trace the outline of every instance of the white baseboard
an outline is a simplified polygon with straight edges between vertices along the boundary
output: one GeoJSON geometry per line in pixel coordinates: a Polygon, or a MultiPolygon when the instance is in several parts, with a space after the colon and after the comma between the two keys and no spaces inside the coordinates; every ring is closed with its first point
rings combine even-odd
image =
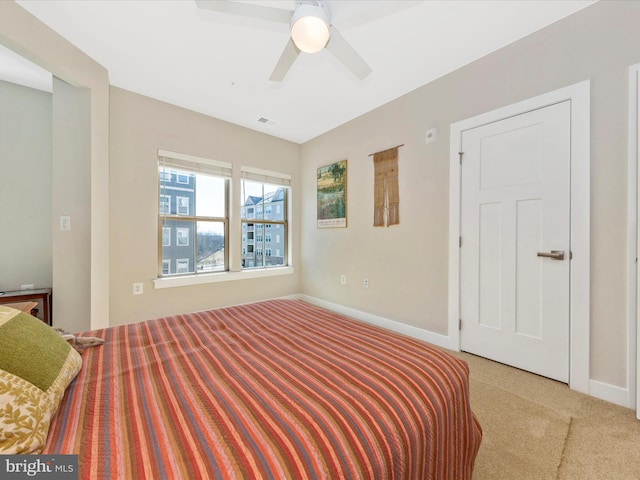
{"type": "MultiPolygon", "coordinates": [[[[432,344],[442,348],[459,351],[459,345],[452,345],[450,337],[432,332],[372,314],[303,294],[294,294],[282,298],[301,300],[306,302],[364,322],[376,325],[432,344]]],[[[630,398],[628,389],[594,380],[589,380],[589,395],[599,399],[607,401],[623,407],[635,408],[635,405],[630,405],[630,398]]]]}
{"type": "Polygon", "coordinates": [[[358,320],[378,326],[421,340],[442,348],[458,350],[458,346],[452,347],[450,339],[448,336],[435,333],[409,325],[382,317],[378,316],[330,302],[314,297],[302,294],[288,296],[287,298],[297,299],[358,320]]]}
{"type": "Polygon", "coordinates": [[[630,399],[629,392],[627,388],[620,387],[594,380],[590,380],[589,385],[589,394],[594,397],[613,403],[617,405],[629,408],[635,408],[635,405],[630,405],[630,399]]]}

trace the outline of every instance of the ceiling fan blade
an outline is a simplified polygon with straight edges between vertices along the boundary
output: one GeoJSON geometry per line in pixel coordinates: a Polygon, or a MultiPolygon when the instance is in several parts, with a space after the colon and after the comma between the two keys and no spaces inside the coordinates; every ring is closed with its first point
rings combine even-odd
{"type": "Polygon", "coordinates": [[[225,13],[284,23],[289,23],[293,12],[289,10],[254,4],[250,4],[227,0],[194,0],[199,8],[225,13]]]}
{"type": "Polygon", "coordinates": [[[295,61],[300,51],[295,45],[292,39],[290,37],[273,71],[269,79],[271,81],[282,81],[295,61]]]}
{"type": "Polygon", "coordinates": [[[330,29],[330,39],[326,47],[332,54],[361,80],[365,78],[372,72],[371,68],[364,60],[342,36],[335,27],[331,26],[330,29]]]}

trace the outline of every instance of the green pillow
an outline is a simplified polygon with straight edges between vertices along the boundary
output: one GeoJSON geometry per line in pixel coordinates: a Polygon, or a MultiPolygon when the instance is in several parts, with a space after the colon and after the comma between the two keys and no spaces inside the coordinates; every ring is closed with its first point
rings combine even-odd
{"type": "Polygon", "coordinates": [[[26,313],[0,305],[0,454],[31,453],[39,453],[45,444],[51,418],[58,408],[66,388],[79,372],[82,362],[80,355],[53,329],[38,319],[26,313]]]}

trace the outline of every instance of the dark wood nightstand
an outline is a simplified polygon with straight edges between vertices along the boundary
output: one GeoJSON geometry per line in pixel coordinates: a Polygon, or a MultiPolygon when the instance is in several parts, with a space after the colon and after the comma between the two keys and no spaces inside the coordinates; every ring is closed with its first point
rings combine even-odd
{"type": "Polygon", "coordinates": [[[33,289],[13,291],[6,291],[0,294],[0,304],[17,303],[25,302],[31,300],[41,300],[43,305],[42,320],[49,325],[52,325],[52,305],[51,301],[52,293],[52,288],[45,288],[41,289],[33,289]]]}

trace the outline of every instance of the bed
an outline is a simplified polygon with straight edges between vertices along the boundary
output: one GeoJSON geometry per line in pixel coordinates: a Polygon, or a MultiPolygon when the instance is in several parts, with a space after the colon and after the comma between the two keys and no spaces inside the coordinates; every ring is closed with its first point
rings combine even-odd
{"type": "Polygon", "coordinates": [[[86,333],[106,340],[104,345],[83,351],[81,370],[68,389],[51,424],[43,454],[78,454],[80,479],[406,479],[469,480],[483,433],[469,405],[468,366],[464,362],[424,343],[296,300],[271,300],[257,303],[169,317],[86,333]]]}

